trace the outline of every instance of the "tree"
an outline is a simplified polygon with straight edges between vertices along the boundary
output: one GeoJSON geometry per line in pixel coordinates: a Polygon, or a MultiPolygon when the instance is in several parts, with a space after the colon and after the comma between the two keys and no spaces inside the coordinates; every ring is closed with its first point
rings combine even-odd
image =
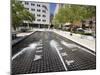
{"type": "Polygon", "coordinates": [[[28,11],[26,10],[25,9],[22,13],[22,17],[24,22],[27,22],[29,28],[29,23],[33,22],[35,19],[35,15],[34,15],[28,11]]]}
{"type": "MultiPolygon", "coordinates": [[[[66,4],[63,6],[65,7],[61,7],[58,12],[55,16],[53,20],[53,23],[58,22],[56,24],[60,23],[58,24],[62,23],[63,24],[67,22],[68,22],[72,23],[72,25],[75,25],[73,24],[76,20],[77,21],[81,21],[80,22],[84,20],[92,17],[95,16],[96,13],[94,12],[96,12],[95,7],[96,6],[90,6],[80,5],[76,5],[72,4],[74,5],[66,4]]],[[[70,26],[72,27],[74,27],[72,26],[70,26]]]]}
{"type": "Polygon", "coordinates": [[[17,0],[10,0],[12,1],[11,6],[12,11],[11,9],[12,13],[11,19],[12,21],[12,25],[14,29],[15,31],[17,27],[21,25],[19,24],[22,24],[24,21],[31,22],[35,20],[35,16],[27,10],[26,10],[22,4],[17,0]]]}

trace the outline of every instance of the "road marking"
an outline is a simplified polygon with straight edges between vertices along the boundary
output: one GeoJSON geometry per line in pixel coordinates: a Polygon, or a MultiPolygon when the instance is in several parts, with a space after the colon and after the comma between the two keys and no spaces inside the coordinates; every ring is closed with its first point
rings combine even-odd
{"type": "Polygon", "coordinates": [[[38,53],[42,52],[42,50],[38,50],[40,51],[35,51],[38,53]]]}
{"type": "Polygon", "coordinates": [[[72,65],[70,64],[74,63],[74,60],[68,60],[70,61],[66,60],[67,65],[72,65]]]}
{"type": "Polygon", "coordinates": [[[30,48],[28,47],[27,47],[23,49],[12,57],[12,61],[13,60],[18,56],[22,54],[28,49],[30,48]]]}
{"type": "Polygon", "coordinates": [[[86,49],[74,44],[70,44],[64,41],[61,41],[62,44],[70,48],[75,48],[76,47],[80,49],[93,55],[96,56],[95,53],[92,52],[86,49]]]}
{"type": "Polygon", "coordinates": [[[74,48],[76,49],[72,49],[72,51],[77,51],[79,49],[74,48]]]}
{"type": "Polygon", "coordinates": [[[41,46],[39,47],[35,48],[37,49],[42,49],[44,47],[41,46]]]}
{"type": "Polygon", "coordinates": [[[42,40],[40,40],[39,43],[42,43],[42,40]]]}
{"type": "Polygon", "coordinates": [[[36,43],[31,43],[29,46],[29,47],[34,49],[38,44],[36,43]]]}
{"type": "Polygon", "coordinates": [[[65,52],[61,53],[62,56],[66,56],[69,55],[65,52]]]}
{"type": "Polygon", "coordinates": [[[42,38],[41,40],[38,42],[42,42],[42,38]]]}
{"type": "Polygon", "coordinates": [[[64,49],[60,46],[58,46],[56,47],[60,50],[62,50],[64,49]]]}
{"type": "Polygon", "coordinates": [[[62,44],[70,48],[74,48],[78,46],[77,45],[68,43],[64,41],[61,41],[62,44]]]}
{"type": "Polygon", "coordinates": [[[54,47],[57,52],[63,65],[66,71],[67,71],[67,68],[65,64],[61,55],[57,46],[59,46],[57,42],[55,40],[51,40],[50,43],[50,44],[53,49],[54,47]]]}
{"type": "Polygon", "coordinates": [[[40,60],[42,57],[42,55],[35,55],[34,61],[40,60]]]}
{"type": "Polygon", "coordinates": [[[37,44],[38,43],[31,43],[28,47],[24,48],[19,52],[12,57],[12,61],[13,60],[18,56],[22,54],[27,50],[34,50],[36,48],[37,44]]]}
{"type": "Polygon", "coordinates": [[[44,44],[40,43],[39,46],[42,46],[44,44]]]}

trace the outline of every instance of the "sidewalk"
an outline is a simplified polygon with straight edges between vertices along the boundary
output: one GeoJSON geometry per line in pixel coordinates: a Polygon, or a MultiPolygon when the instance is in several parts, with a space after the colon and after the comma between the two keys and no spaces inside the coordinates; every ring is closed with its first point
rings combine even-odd
{"type": "Polygon", "coordinates": [[[17,43],[25,38],[35,32],[35,31],[32,32],[20,33],[17,34],[17,37],[19,37],[13,40],[12,41],[12,45],[16,44],[17,43]]]}
{"type": "Polygon", "coordinates": [[[89,36],[86,36],[78,34],[73,33],[72,37],[71,35],[70,37],[70,32],[58,30],[55,29],[52,31],[64,37],[70,39],[68,40],[72,40],[72,41],[77,43],[80,44],[80,45],[85,47],[95,52],[96,52],[95,47],[96,49],[95,44],[95,39],[89,36]]]}

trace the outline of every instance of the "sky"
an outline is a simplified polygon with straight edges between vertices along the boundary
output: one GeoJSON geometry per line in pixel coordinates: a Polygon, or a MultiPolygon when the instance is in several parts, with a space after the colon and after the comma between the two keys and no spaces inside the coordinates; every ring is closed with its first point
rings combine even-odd
{"type": "Polygon", "coordinates": [[[56,4],[54,3],[50,3],[50,13],[53,14],[54,14],[55,8],[56,8],[56,4]]]}

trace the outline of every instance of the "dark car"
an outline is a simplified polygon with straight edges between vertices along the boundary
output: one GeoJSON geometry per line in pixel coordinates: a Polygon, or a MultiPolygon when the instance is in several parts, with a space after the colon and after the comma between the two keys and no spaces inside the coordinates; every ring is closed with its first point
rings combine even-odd
{"type": "Polygon", "coordinates": [[[27,32],[28,30],[28,28],[23,27],[22,29],[21,27],[21,32],[27,32]]]}
{"type": "Polygon", "coordinates": [[[80,28],[77,28],[77,32],[84,33],[85,32],[84,29],[80,28]]]}

